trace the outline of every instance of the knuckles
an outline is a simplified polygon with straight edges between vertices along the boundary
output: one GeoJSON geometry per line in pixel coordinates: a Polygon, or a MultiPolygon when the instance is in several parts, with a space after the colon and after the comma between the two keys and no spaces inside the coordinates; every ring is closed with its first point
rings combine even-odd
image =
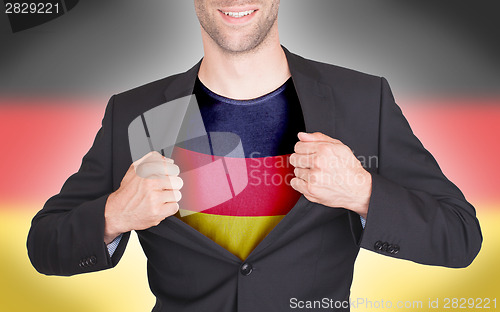
{"type": "Polygon", "coordinates": [[[168,216],[174,215],[179,209],[179,204],[175,202],[173,203],[169,203],[165,204],[166,211],[168,216]]]}
{"type": "Polygon", "coordinates": [[[296,167],[296,159],[297,155],[296,157],[297,154],[294,153],[290,155],[289,160],[290,164],[295,167],[296,167]]]}
{"type": "Polygon", "coordinates": [[[300,141],[296,143],[295,142],[294,148],[294,152],[297,153],[299,152],[301,143],[300,141]]]}
{"type": "Polygon", "coordinates": [[[181,177],[175,176],[177,177],[170,177],[173,189],[181,189],[183,187],[184,183],[181,177]]]}
{"type": "Polygon", "coordinates": [[[135,170],[136,175],[143,178],[157,178],[165,176],[177,176],[180,172],[180,168],[175,164],[167,161],[161,160],[163,161],[159,161],[143,162],[137,165],[133,165],[135,170]]]}
{"type": "Polygon", "coordinates": [[[174,201],[176,202],[180,201],[182,197],[182,193],[178,190],[174,190],[173,192],[174,196],[174,201]]]}
{"type": "Polygon", "coordinates": [[[334,149],[334,145],[330,143],[321,143],[323,144],[319,144],[317,148],[318,153],[322,155],[328,155],[332,153],[334,149]]]}
{"type": "Polygon", "coordinates": [[[312,169],[309,171],[308,178],[309,184],[313,184],[313,185],[317,184],[321,182],[321,171],[317,169],[312,169]]]}
{"type": "Polygon", "coordinates": [[[316,155],[316,157],[312,158],[311,164],[313,168],[323,168],[328,162],[324,156],[320,155],[316,155]]]}
{"type": "Polygon", "coordinates": [[[318,194],[317,193],[317,189],[314,184],[310,183],[308,183],[307,182],[306,187],[307,194],[315,198],[316,198],[318,194]]]}

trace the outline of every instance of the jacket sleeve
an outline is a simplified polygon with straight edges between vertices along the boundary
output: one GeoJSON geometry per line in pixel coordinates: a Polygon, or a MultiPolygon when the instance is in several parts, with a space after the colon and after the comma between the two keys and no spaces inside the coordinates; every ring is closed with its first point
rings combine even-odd
{"type": "Polygon", "coordinates": [[[452,267],[467,267],[480,251],[482,236],[474,207],[468,203],[459,189],[445,177],[432,155],[426,150],[415,136],[400,109],[395,102],[387,81],[382,77],[381,84],[381,100],[379,132],[379,149],[378,170],[372,173],[372,191],[366,223],[360,242],[361,247],[383,254],[424,264],[452,267]]]}
{"type": "Polygon", "coordinates": [[[70,275],[106,269],[115,266],[123,254],[130,233],[124,234],[119,244],[111,259],[104,242],[104,209],[108,196],[113,190],[112,165],[112,126],[113,104],[114,96],[108,103],[101,127],[96,136],[92,147],[84,157],[78,172],[72,175],[64,184],[59,194],[52,197],[46,202],[43,208],[33,218],[27,241],[28,254],[32,264],[39,273],[50,275],[70,275]]]}

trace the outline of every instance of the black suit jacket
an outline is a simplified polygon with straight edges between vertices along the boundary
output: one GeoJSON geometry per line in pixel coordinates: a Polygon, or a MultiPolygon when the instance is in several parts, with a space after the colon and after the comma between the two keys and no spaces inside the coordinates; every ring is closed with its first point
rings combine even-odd
{"type": "MultiPolygon", "coordinates": [[[[290,299],[311,300],[326,298],[339,301],[348,300],[355,259],[361,247],[394,257],[425,264],[459,267],[468,266],[478,253],[483,239],[474,208],[466,201],[460,190],[444,176],[433,157],[416,138],[395,102],[386,79],[304,59],[285,50],[294,83],[300,102],[307,132],[318,131],[340,140],[351,148],[359,159],[371,159],[372,165],[366,168],[372,175],[373,186],[366,226],[363,230],[359,216],[343,208],[332,208],[310,202],[302,196],[294,207],[255,249],[244,262],[176,217],[169,217],[155,227],[137,233],[147,258],[149,282],[157,301],[154,311],[286,311],[290,309],[290,299]]],[[[41,211],[34,217],[27,243],[29,255],[34,267],[43,274],[70,275],[112,268],[117,264],[123,253],[130,233],[124,235],[114,255],[110,258],[103,240],[104,208],[108,195],[119,187],[122,178],[132,162],[127,131],[129,123],[142,113],[163,103],[191,94],[200,63],[187,72],[160,80],[114,96],[110,99],[99,131],[92,147],[83,159],[80,170],[66,181],[60,193],[49,199],[41,211]]]]}

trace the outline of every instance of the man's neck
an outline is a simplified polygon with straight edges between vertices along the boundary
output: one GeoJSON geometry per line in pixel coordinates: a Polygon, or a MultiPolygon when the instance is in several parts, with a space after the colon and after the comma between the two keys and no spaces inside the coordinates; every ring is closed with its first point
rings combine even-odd
{"type": "Polygon", "coordinates": [[[204,40],[204,48],[205,54],[198,75],[203,84],[213,92],[228,98],[244,100],[245,99],[253,99],[271,92],[281,86],[291,76],[285,54],[276,36],[268,38],[257,48],[250,52],[238,54],[234,53],[229,53],[223,50],[212,41],[208,40],[204,40]]]}

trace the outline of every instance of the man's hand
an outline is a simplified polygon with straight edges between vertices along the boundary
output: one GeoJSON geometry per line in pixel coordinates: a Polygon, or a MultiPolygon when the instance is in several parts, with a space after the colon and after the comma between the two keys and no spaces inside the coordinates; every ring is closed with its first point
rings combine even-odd
{"type": "Polygon", "coordinates": [[[299,141],[295,146],[295,153],[290,156],[290,163],[295,167],[294,171],[295,177],[291,181],[291,186],[302,194],[310,201],[333,207],[342,207],[354,211],[366,219],[371,192],[372,181],[370,173],[365,170],[350,149],[340,141],[317,132],[312,134],[304,133],[299,133],[299,141]]]}
{"type": "Polygon", "coordinates": [[[158,225],[161,221],[177,212],[179,207],[177,202],[181,199],[180,189],[183,184],[182,178],[178,177],[179,171],[178,166],[174,164],[172,160],[165,157],[156,152],[151,152],[135,162],[130,167],[121,182],[119,189],[112,193],[108,198],[105,208],[105,225],[104,240],[107,245],[120,234],[133,230],[142,230],[158,225]]]}

